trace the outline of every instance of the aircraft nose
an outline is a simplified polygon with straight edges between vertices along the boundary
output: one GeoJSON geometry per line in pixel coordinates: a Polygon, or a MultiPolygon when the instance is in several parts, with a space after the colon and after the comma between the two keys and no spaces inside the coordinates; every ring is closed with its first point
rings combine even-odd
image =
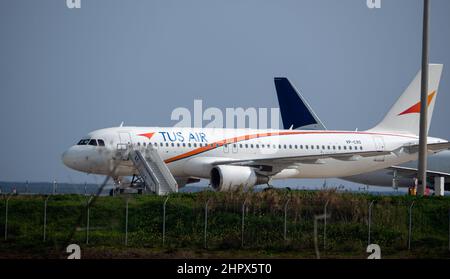
{"type": "Polygon", "coordinates": [[[68,167],[74,169],[76,166],[76,160],[75,155],[73,149],[73,147],[71,147],[62,154],[62,162],[68,167]]]}

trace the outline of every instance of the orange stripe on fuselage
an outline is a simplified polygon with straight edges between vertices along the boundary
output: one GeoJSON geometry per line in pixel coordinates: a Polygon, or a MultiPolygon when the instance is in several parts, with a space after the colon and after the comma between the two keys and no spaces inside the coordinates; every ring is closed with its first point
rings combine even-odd
{"type": "Polygon", "coordinates": [[[277,135],[282,135],[297,134],[300,132],[276,132],[272,133],[269,133],[253,134],[235,137],[207,144],[207,146],[198,148],[188,152],[176,156],[165,160],[165,163],[168,163],[186,158],[195,155],[220,147],[226,144],[235,143],[252,139],[277,135]]]}
{"type": "Polygon", "coordinates": [[[201,147],[179,155],[173,157],[165,160],[164,163],[169,163],[190,157],[222,146],[226,144],[235,143],[252,139],[265,137],[276,136],[288,135],[311,134],[358,134],[381,135],[396,136],[412,138],[418,138],[404,135],[388,134],[384,134],[367,132],[354,132],[332,131],[288,131],[282,132],[273,132],[253,134],[235,137],[207,144],[207,146],[201,147]]]}

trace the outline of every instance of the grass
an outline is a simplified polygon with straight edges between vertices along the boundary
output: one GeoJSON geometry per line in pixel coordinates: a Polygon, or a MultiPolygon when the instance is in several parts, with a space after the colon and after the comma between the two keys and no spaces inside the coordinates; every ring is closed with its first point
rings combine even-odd
{"type": "MultiPolygon", "coordinates": [[[[0,258],[16,257],[65,257],[65,246],[70,243],[80,244],[85,257],[128,258],[144,257],[149,258],[203,258],[207,257],[220,258],[226,257],[241,258],[315,258],[314,233],[314,215],[323,214],[324,206],[328,200],[327,212],[331,215],[327,222],[325,244],[323,238],[324,226],[322,221],[318,225],[318,241],[321,257],[342,258],[365,258],[368,234],[368,204],[375,200],[372,213],[371,242],[380,245],[383,258],[449,258],[449,217],[450,199],[445,197],[373,196],[368,194],[340,193],[333,191],[295,191],[274,190],[262,192],[246,192],[240,191],[221,193],[207,191],[196,193],[181,193],[171,195],[167,203],[165,245],[162,245],[163,207],[164,196],[100,197],[90,208],[89,244],[86,245],[87,197],[75,195],[50,196],[47,209],[47,240],[43,242],[44,196],[15,196],[9,200],[8,240],[0,240],[0,258]],[[411,250],[408,250],[409,206],[413,202],[411,250]],[[207,249],[204,248],[205,204],[208,200],[207,249]],[[128,198],[129,204],[127,246],[125,246],[125,205],[128,198]],[[244,245],[242,248],[242,204],[246,199],[244,230],[244,245]],[[285,205],[288,200],[286,214],[286,241],[284,235],[285,205]]],[[[5,232],[5,201],[0,206],[0,231],[5,232]]]]}

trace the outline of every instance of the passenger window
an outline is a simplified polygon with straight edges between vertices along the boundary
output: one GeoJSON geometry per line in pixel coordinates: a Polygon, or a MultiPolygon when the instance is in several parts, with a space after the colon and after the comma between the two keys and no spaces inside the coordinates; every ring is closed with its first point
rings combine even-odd
{"type": "Polygon", "coordinates": [[[105,146],[105,144],[103,140],[101,139],[98,140],[98,145],[101,146],[105,146]]]}
{"type": "Polygon", "coordinates": [[[308,145],[305,145],[305,148],[308,149],[308,145]]]}
{"type": "Polygon", "coordinates": [[[163,143],[161,141],[160,146],[163,147],[163,143]]]}
{"type": "Polygon", "coordinates": [[[314,147],[315,146],[311,145],[311,149],[314,149],[314,147]]]}
{"type": "Polygon", "coordinates": [[[195,143],[192,145],[195,147],[197,147],[197,144],[195,143]]]}
{"type": "Polygon", "coordinates": [[[245,144],[245,148],[248,148],[248,144],[245,144]]]}
{"type": "Polygon", "coordinates": [[[346,150],[347,149],[346,146],[343,146],[343,149],[346,150]]]}
{"type": "Polygon", "coordinates": [[[338,146],[338,150],[341,150],[341,146],[338,146]]]}
{"type": "Polygon", "coordinates": [[[284,145],[284,149],[287,149],[287,147],[288,146],[284,145]]]}
{"type": "Polygon", "coordinates": [[[95,139],[91,139],[89,142],[89,145],[96,146],[97,146],[97,141],[95,139]]]}
{"type": "Polygon", "coordinates": [[[243,145],[241,144],[238,145],[240,146],[238,147],[243,148],[243,145]]]}
{"type": "Polygon", "coordinates": [[[171,143],[171,145],[173,148],[175,144],[173,143],[171,143]]]}
{"type": "Polygon", "coordinates": [[[259,148],[259,144],[256,144],[256,148],[259,148]]]}
{"type": "Polygon", "coordinates": [[[303,149],[303,145],[300,145],[300,149],[303,149]]]}
{"type": "Polygon", "coordinates": [[[183,143],[183,147],[186,147],[186,145],[187,144],[183,143]]]}

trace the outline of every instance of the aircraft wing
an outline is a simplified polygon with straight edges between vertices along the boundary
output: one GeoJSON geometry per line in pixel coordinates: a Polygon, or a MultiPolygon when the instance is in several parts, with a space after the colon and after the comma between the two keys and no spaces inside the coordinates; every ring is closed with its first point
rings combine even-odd
{"type": "MultiPolygon", "coordinates": [[[[446,142],[442,143],[435,143],[427,144],[429,153],[430,152],[439,152],[448,149],[450,149],[450,142],[446,142]]],[[[411,145],[407,145],[403,147],[408,153],[417,153],[419,150],[419,144],[413,144],[411,145]]]]}
{"type": "Polygon", "coordinates": [[[364,157],[374,157],[388,155],[392,153],[389,151],[369,151],[365,152],[353,152],[334,154],[307,155],[299,156],[270,157],[247,160],[219,160],[212,162],[212,165],[232,165],[253,167],[266,174],[267,175],[273,175],[287,168],[298,168],[298,164],[322,164],[324,159],[333,159],[345,161],[356,161],[364,157]]]}
{"type": "MultiPolygon", "coordinates": [[[[418,176],[418,170],[417,168],[413,168],[398,166],[393,166],[388,168],[388,169],[396,172],[397,176],[413,178],[418,176]]],[[[440,172],[433,171],[427,170],[427,176],[432,177],[445,177],[446,179],[450,179],[450,173],[440,172]]]]}

